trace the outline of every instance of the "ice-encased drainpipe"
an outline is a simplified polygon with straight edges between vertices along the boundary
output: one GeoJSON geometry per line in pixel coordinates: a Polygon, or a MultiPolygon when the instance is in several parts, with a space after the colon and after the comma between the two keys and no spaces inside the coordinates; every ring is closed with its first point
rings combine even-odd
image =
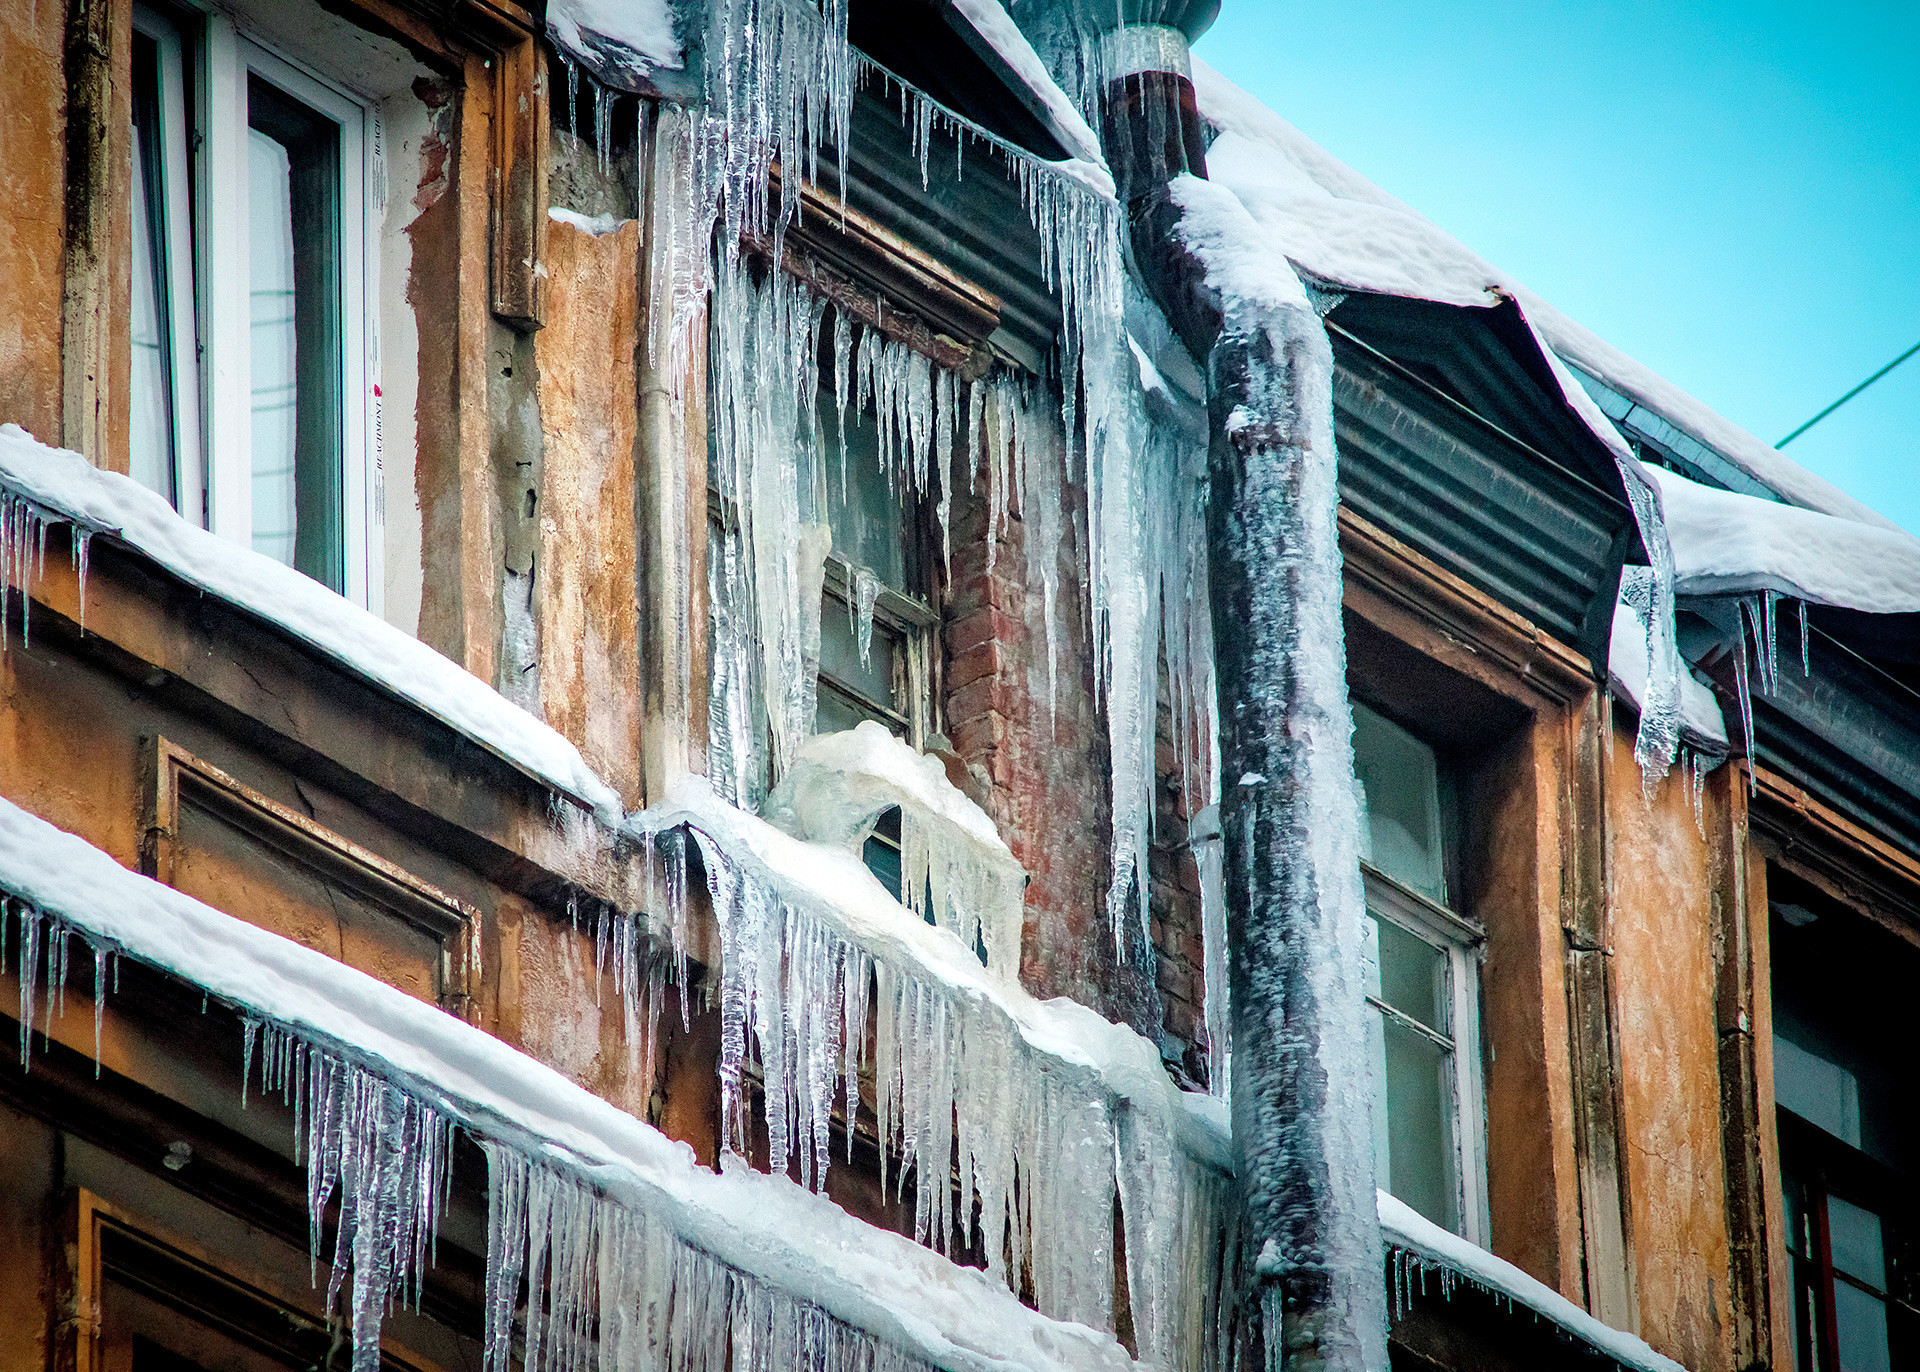
{"type": "Polygon", "coordinates": [[[1374,1189],[1361,959],[1363,911],[1342,622],[1330,346],[1320,319],[1304,301],[1224,302],[1184,239],[1173,184],[1184,173],[1205,178],[1204,145],[1188,58],[1188,31],[1170,24],[1132,22],[1104,33],[1098,58],[1104,86],[1102,138],[1127,214],[1135,266],[1188,347],[1207,369],[1211,429],[1209,555],[1220,720],[1233,1068],[1231,1094],[1233,1137],[1268,1366],[1383,1372],[1387,1364],[1383,1256],[1374,1189]]]}

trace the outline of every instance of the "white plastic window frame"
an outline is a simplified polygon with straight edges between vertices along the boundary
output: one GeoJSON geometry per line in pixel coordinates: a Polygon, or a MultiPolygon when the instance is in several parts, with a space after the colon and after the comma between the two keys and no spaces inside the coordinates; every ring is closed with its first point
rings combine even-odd
{"type": "Polygon", "coordinates": [[[379,141],[374,107],[348,89],[279,53],[219,12],[205,13],[195,124],[201,133],[195,188],[202,249],[197,255],[201,334],[207,527],[218,536],[250,548],[252,533],[251,387],[247,193],[248,80],[255,75],[331,120],[340,128],[340,314],[341,326],[343,595],[378,615],[383,612],[384,569],[374,474],[378,464],[377,331],[379,276],[375,149],[379,141]]]}
{"type": "MultiPolygon", "coordinates": [[[[1479,971],[1485,933],[1473,924],[1382,873],[1363,861],[1361,865],[1367,909],[1374,917],[1388,921],[1443,954],[1447,960],[1447,1023],[1452,1071],[1449,1081],[1454,1130],[1454,1185],[1463,1238],[1483,1248],[1491,1242],[1486,1177],[1485,1108],[1479,1006],[1479,971]]],[[[1369,1007],[1432,1039],[1433,1031],[1369,996],[1369,1007]]]]}
{"type": "Polygon", "coordinates": [[[160,137],[155,159],[159,173],[160,222],[150,225],[150,232],[161,240],[166,276],[154,284],[165,302],[169,350],[169,403],[173,432],[174,493],[179,510],[189,519],[204,525],[207,507],[201,425],[201,377],[195,283],[195,262],[187,109],[186,46],[179,28],[165,16],[137,5],[132,19],[135,30],[155,43],[157,111],[160,137]]]}

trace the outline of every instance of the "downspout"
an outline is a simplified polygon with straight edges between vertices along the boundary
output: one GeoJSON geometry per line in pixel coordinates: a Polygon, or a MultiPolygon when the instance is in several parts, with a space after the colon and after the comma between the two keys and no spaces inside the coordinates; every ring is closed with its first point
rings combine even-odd
{"type": "MultiPolygon", "coordinates": [[[[1224,294],[1210,281],[1181,202],[1207,191],[1204,146],[1183,28],[1132,23],[1102,35],[1103,145],[1127,211],[1133,262],[1148,289],[1207,374],[1211,432],[1209,554],[1219,705],[1233,1065],[1230,1104],[1247,1250],[1255,1255],[1254,1289],[1267,1366],[1383,1372],[1387,1365],[1383,1254],[1374,1187],[1362,974],[1363,901],[1345,666],[1329,338],[1302,291],[1224,294]]],[[[1286,287],[1297,286],[1273,248],[1286,287]]]]}

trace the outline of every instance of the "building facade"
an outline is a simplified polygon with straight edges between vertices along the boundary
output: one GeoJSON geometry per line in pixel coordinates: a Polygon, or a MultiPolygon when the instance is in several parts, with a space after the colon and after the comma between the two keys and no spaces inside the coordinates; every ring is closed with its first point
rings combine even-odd
{"type": "Polygon", "coordinates": [[[1920,958],[1920,546],[1562,318],[1189,57],[1208,5],[1099,16],[1056,0],[515,6],[508,0],[4,0],[8,112],[0,141],[0,555],[7,595],[0,684],[0,1001],[20,1048],[0,1066],[0,1367],[147,1372],[1005,1367],[1901,1369],[1920,1361],[1913,1186],[1897,1009],[1920,958]]]}

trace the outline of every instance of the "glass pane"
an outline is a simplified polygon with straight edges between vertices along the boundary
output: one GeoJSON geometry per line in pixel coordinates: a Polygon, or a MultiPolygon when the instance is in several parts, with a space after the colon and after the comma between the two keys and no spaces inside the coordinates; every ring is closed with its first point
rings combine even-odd
{"type": "Polygon", "coordinates": [[[249,81],[249,245],[253,435],[253,547],[338,590],[344,585],[342,359],[340,270],[340,126],[255,76],[249,81]]]}
{"type": "Polygon", "coordinates": [[[252,410],[252,545],[255,550],[288,565],[293,565],[297,518],[296,483],[297,347],[293,258],[290,159],[285,146],[257,130],[248,131],[250,347],[252,410]]]}
{"type": "Polygon", "coordinates": [[[1380,984],[1379,997],[1394,1008],[1440,1032],[1450,1032],[1444,1013],[1447,970],[1446,954],[1389,921],[1376,918],[1380,984]]]}
{"type": "Polygon", "coordinates": [[[1838,1336],[1839,1372],[1891,1372],[1886,1305],[1881,1300],[1843,1282],[1836,1282],[1834,1289],[1834,1309],[1838,1336]]]}
{"type": "Polygon", "coordinates": [[[1835,1196],[1828,1198],[1828,1218],[1832,1260],[1836,1269],[1863,1282],[1879,1291],[1885,1291],[1886,1268],[1881,1219],[1876,1213],[1835,1196]]]}
{"type": "Polygon", "coordinates": [[[845,445],[843,450],[837,402],[823,393],[819,406],[823,478],[833,553],[853,565],[869,567],[889,588],[909,592],[906,576],[904,493],[891,485],[880,464],[878,432],[872,415],[857,413],[850,404],[846,419],[845,445]]]}
{"type": "Polygon", "coordinates": [[[1857,1149],[1862,1144],[1858,1079],[1848,1070],[1776,1033],[1773,1040],[1775,1097],[1778,1104],[1857,1149]]]}
{"type": "MultiPolygon", "coordinates": [[[[820,670],[840,683],[875,703],[891,708],[893,704],[894,656],[898,646],[896,636],[884,625],[876,620],[872,630],[867,663],[863,666],[858,650],[857,631],[851,621],[847,605],[833,594],[823,596],[821,623],[820,670]]],[[[816,727],[818,732],[831,732],[823,720],[816,727]]]]}
{"type": "Polygon", "coordinates": [[[1384,873],[1439,904],[1446,901],[1442,856],[1442,836],[1437,763],[1432,748],[1359,702],[1353,702],[1355,771],[1365,812],[1361,831],[1363,856],[1384,873]]]}
{"type": "Polygon", "coordinates": [[[160,157],[162,141],[158,109],[157,46],[151,38],[135,33],[133,54],[132,257],[131,327],[130,474],[143,485],[175,504],[174,434],[167,299],[162,285],[167,279],[164,245],[164,201],[160,157]]]}
{"type": "Polygon", "coordinates": [[[1384,1188],[1435,1223],[1458,1233],[1459,1221],[1454,1172],[1454,1146],[1450,1081],[1451,1054],[1424,1036],[1375,1010],[1370,1013],[1376,1027],[1375,1126],[1376,1176],[1384,1188]]]}

